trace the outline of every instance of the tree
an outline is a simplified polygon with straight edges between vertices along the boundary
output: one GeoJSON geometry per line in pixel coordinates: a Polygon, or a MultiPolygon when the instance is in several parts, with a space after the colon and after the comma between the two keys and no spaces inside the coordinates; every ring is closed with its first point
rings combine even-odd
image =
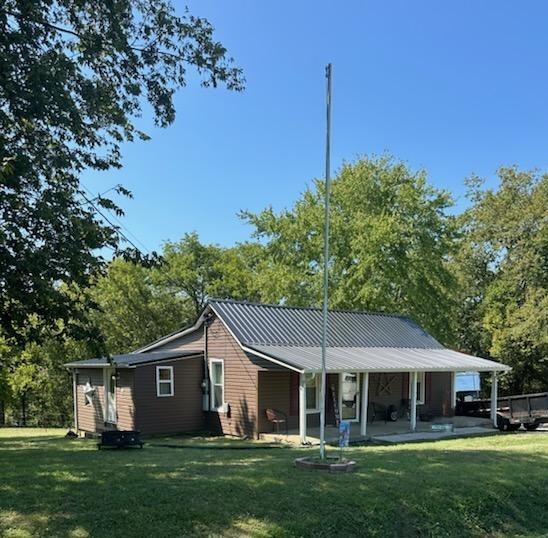
{"type": "Polygon", "coordinates": [[[209,297],[256,300],[259,296],[256,286],[255,267],[260,260],[259,245],[246,244],[228,248],[224,248],[214,244],[206,245],[201,243],[196,233],[186,234],[179,242],[166,242],[162,253],[165,264],[157,270],[157,281],[174,295],[178,295],[186,304],[186,321],[189,323],[194,321],[204,308],[209,297]]]}
{"type": "Polygon", "coordinates": [[[548,175],[522,171],[515,167],[503,167],[498,170],[499,182],[498,190],[484,189],[482,179],[472,178],[469,182],[472,205],[462,217],[463,234],[456,266],[460,284],[461,295],[459,299],[460,309],[458,318],[461,347],[480,354],[494,357],[512,366],[513,370],[504,381],[507,389],[514,392],[545,390],[548,377],[548,175]]]}
{"type": "MultiPolygon", "coordinates": [[[[377,310],[410,314],[442,340],[451,341],[451,298],[454,281],[447,265],[447,260],[452,251],[455,235],[455,220],[445,213],[452,203],[449,195],[428,185],[424,171],[412,172],[402,163],[385,156],[378,158],[363,158],[352,164],[344,164],[333,182],[331,202],[330,273],[330,308],[377,310]]],[[[295,305],[321,305],[324,183],[318,179],[290,209],[276,214],[270,207],[257,214],[243,213],[242,217],[255,227],[255,237],[264,243],[265,259],[256,268],[263,299],[272,302],[284,302],[295,305]]]]}
{"type": "Polygon", "coordinates": [[[96,355],[97,348],[93,342],[55,335],[51,336],[43,335],[41,343],[29,343],[22,349],[15,347],[4,351],[3,358],[4,393],[0,390],[1,398],[13,421],[21,425],[48,426],[69,426],[72,420],[72,383],[70,375],[64,365],[67,362],[96,355]]]}
{"type": "MultiPolygon", "coordinates": [[[[208,21],[185,12],[177,17],[169,0],[111,0],[103,2],[74,2],[67,0],[5,0],[0,8],[0,303],[0,327],[7,337],[16,336],[32,313],[45,320],[68,319],[75,316],[69,297],[59,291],[59,283],[73,282],[83,288],[103,261],[95,252],[104,247],[119,249],[119,237],[115,226],[100,216],[104,208],[122,213],[116,203],[108,196],[91,197],[77,179],[84,168],[103,170],[121,166],[120,146],[124,142],[148,138],[133,125],[146,102],[150,105],[157,125],[164,127],[173,122],[175,114],[172,98],[175,90],[186,85],[190,69],[196,72],[203,86],[216,86],[221,83],[231,90],[241,90],[243,86],[242,72],[234,66],[224,47],[215,40],[212,26],[208,21]]],[[[117,188],[121,194],[130,194],[124,188],[117,188]]]]}
{"type": "Polygon", "coordinates": [[[90,316],[93,324],[97,327],[105,342],[105,351],[111,354],[128,353],[181,327],[185,320],[186,310],[182,299],[165,287],[158,285],[155,270],[118,258],[111,263],[105,275],[97,279],[89,291],[90,299],[97,304],[98,308],[91,312],[90,316]]]}
{"type": "Polygon", "coordinates": [[[254,279],[252,268],[256,247],[252,245],[224,248],[217,245],[206,245],[201,243],[196,233],[187,234],[178,242],[166,242],[162,254],[163,264],[157,267],[146,267],[121,259],[111,262],[106,273],[94,280],[93,284],[80,300],[85,304],[96,304],[89,316],[90,325],[96,328],[104,342],[104,351],[113,354],[130,352],[163,336],[194,322],[203,309],[209,297],[226,297],[246,299],[255,299],[252,289],[254,279]]]}

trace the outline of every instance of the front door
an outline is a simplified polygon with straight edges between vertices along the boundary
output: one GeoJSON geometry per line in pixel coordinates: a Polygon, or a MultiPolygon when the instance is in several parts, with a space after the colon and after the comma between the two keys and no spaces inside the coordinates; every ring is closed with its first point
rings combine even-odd
{"type": "Polygon", "coordinates": [[[350,372],[344,372],[339,375],[339,403],[341,420],[355,421],[359,421],[359,392],[358,390],[359,374],[350,372]]]}
{"type": "Polygon", "coordinates": [[[106,403],[105,422],[112,424],[117,424],[116,390],[116,370],[113,368],[105,368],[105,387],[106,403]]]}

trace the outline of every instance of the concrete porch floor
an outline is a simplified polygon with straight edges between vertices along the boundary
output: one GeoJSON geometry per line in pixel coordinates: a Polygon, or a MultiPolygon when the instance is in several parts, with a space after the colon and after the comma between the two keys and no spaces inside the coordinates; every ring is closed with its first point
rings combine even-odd
{"type": "MultiPolygon", "coordinates": [[[[350,436],[350,443],[357,443],[371,441],[393,442],[395,443],[422,440],[435,440],[441,438],[490,433],[494,432],[492,422],[488,419],[454,416],[456,417],[438,417],[429,422],[417,422],[417,428],[415,432],[410,432],[410,424],[408,420],[403,419],[393,422],[376,421],[367,425],[367,435],[364,437],[360,435],[360,423],[351,423],[350,436]],[[432,424],[453,424],[453,431],[432,431],[432,424]]],[[[300,446],[300,439],[298,429],[289,429],[287,436],[281,427],[279,433],[260,433],[261,441],[284,443],[300,446]]],[[[319,444],[319,427],[308,427],[307,432],[307,444],[314,446],[319,444]]],[[[338,445],[338,431],[335,426],[330,425],[326,427],[326,443],[338,445]]]]}

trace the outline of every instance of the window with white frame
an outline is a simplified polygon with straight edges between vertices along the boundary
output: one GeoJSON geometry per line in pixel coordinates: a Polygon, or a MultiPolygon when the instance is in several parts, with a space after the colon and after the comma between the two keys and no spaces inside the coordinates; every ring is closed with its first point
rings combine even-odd
{"type": "Polygon", "coordinates": [[[224,363],[222,359],[210,359],[210,376],[211,388],[210,392],[211,398],[211,410],[221,410],[224,405],[224,363]]]}
{"type": "MultiPolygon", "coordinates": [[[[417,372],[417,404],[421,405],[425,403],[425,372],[417,372]]],[[[409,376],[409,398],[412,399],[412,381],[413,377],[411,373],[409,376]]]]}
{"type": "Polygon", "coordinates": [[[174,395],[173,366],[157,366],[156,369],[157,397],[167,397],[174,395]]]}
{"type": "Polygon", "coordinates": [[[320,374],[306,374],[305,378],[306,398],[306,412],[311,413],[318,412],[319,410],[320,379],[320,374]]]}

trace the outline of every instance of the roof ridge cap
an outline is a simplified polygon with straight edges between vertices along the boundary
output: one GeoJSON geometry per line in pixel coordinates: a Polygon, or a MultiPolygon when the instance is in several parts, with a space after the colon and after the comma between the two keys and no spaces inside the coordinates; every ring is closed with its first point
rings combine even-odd
{"type": "MultiPolygon", "coordinates": [[[[271,308],[299,310],[318,311],[322,311],[320,307],[283,305],[282,304],[262,303],[250,301],[230,299],[209,298],[208,303],[221,303],[236,304],[246,306],[271,308]]],[[[366,315],[372,315],[408,319],[415,322],[414,318],[408,314],[402,314],[390,312],[343,309],[329,309],[328,313],[346,313],[366,315]]]]}

